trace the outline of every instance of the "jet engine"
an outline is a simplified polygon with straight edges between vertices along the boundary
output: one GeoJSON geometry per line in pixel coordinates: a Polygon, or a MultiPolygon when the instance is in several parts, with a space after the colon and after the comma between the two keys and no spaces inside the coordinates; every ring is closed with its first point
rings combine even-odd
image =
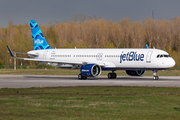
{"type": "Polygon", "coordinates": [[[89,64],[85,65],[81,66],[81,67],[80,71],[83,76],[88,77],[95,77],[100,75],[101,73],[101,67],[99,65],[93,64],[89,64]]]}
{"type": "Polygon", "coordinates": [[[145,72],[145,70],[126,70],[126,73],[131,76],[142,76],[145,72]]]}

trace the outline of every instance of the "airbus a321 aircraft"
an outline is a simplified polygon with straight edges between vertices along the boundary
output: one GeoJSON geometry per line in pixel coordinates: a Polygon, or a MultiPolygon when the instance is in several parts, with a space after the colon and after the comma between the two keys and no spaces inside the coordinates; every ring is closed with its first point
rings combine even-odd
{"type": "Polygon", "coordinates": [[[96,77],[100,75],[103,70],[113,71],[107,75],[109,79],[115,79],[117,75],[114,71],[119,70],[125,70],[128,75],[135,76],[142,76],[145,72],[145,70],[152,70],[154,73],[153,79],[155,79],[156,80],[160,78],[157,76],[157,71],[166,69],[171,68],[175,65],[175,62],[173,58],[166,52],[162,50],[156,49],[75,49],[54,49],[50,47],[42,33],[36,21],[34,20],[30,20],[30,24],[34,50],[30,51],[26,53],[12,52],[8,46],[7,46],[11,56],[15,58],[26,60],[37,61],[41,64],[45,63],[45,64],[53,66],[59,68],[63,68],[80,69],[80,74],[78,75],[78,79],[85,79],[88,77],[96,77]],[[17,57],[12,53],[23,54],[27,54],[27,55],[32,58],[21,58],[17,57]]]}

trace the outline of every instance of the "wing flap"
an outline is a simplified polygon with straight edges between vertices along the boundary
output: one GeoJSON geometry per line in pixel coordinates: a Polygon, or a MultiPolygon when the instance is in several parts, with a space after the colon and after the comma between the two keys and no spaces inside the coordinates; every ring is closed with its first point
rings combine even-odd
{"type": "Polygon", "coordinates": [[[24,60],[28,60],[42,62],[53,63],[57,63],[70,64],[77,64],[82,65],[83,63],[84,62],[72,61],[66,61],[56,60],[42,59],[37,59],[27,58],[23,58],[24,60]]]}

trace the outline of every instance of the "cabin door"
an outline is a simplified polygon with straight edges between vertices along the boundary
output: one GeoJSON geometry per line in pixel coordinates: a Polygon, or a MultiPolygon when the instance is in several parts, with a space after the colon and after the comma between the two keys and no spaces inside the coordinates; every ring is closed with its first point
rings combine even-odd
{"type": "Polygon", "coordinates": [[[147,63],[151,63],[151,56],[153,52],[154,51],[150,51],[147,53],[146,62],[147,63]]]}
{"type": "Polygon", "coordinates": [[[46,58],[48,51],[45,51],[43,55],[43,59],[47,59],[46,58]]]}

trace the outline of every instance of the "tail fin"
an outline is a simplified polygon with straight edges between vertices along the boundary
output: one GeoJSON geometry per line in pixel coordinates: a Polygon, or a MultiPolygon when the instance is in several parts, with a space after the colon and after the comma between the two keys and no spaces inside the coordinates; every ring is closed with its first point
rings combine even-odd
{"type": "Polygon", "coordinates": [[[32,37],[33,41],[34,50],[39,50],[48,49],[52,49],[47,42],[40,29],[36,21],[34,20],[30,20],[30,24],[32,37]]]}

